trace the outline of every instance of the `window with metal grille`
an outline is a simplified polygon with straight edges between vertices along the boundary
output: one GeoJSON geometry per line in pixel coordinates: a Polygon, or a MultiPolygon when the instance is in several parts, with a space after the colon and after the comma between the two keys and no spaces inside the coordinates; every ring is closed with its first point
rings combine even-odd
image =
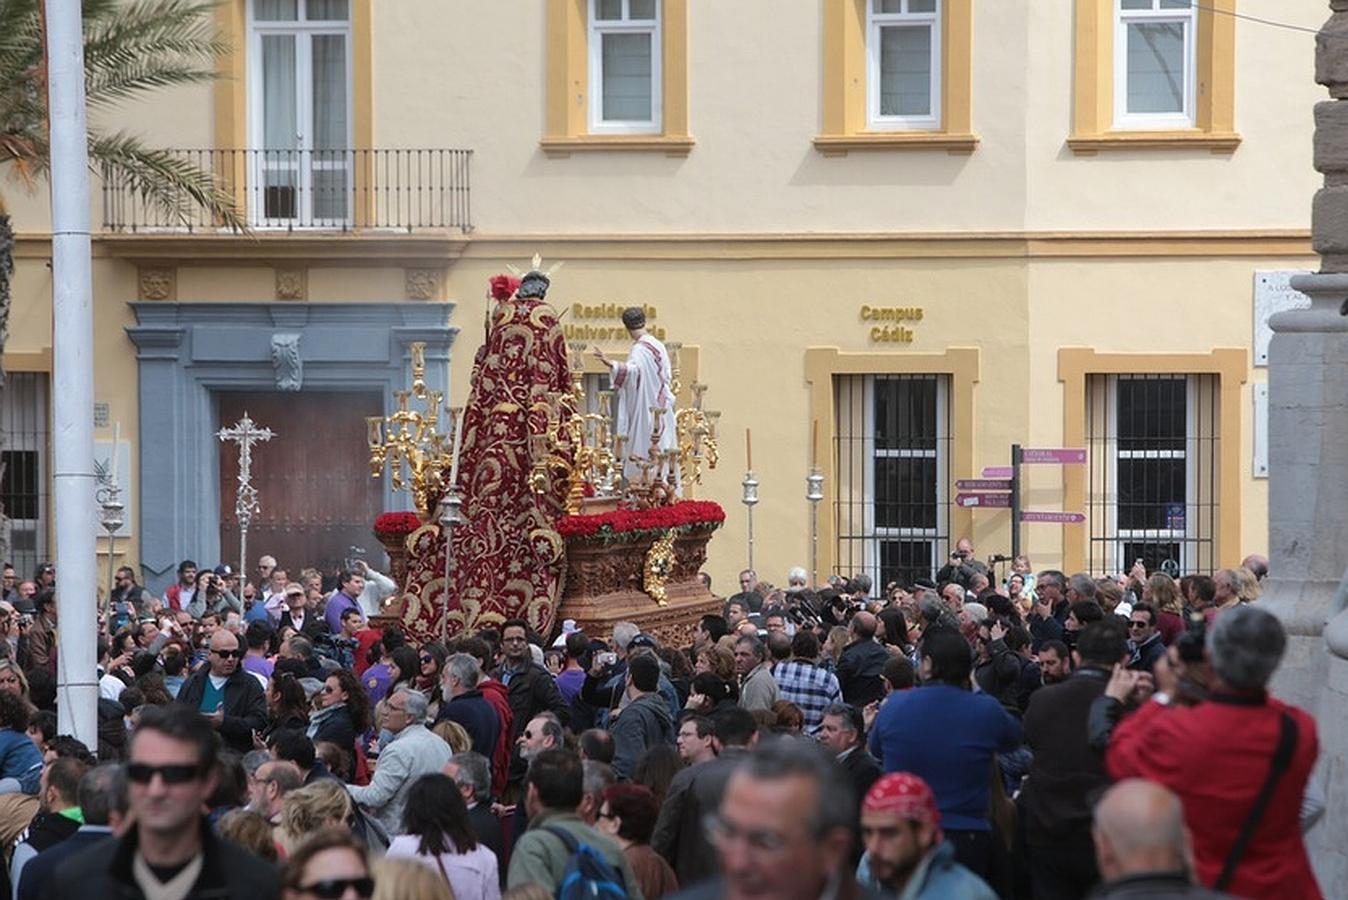
{"type": "Polygon", "coordinates": [[[1175,575],[1214,569],[1218,507],[1218,455],[1220,432],[1217,378],[1204,375],[1104,375],[1092,377],[1088,384],[1088,436],[1089,452],[1087,505],[1090,527],[1090,570],[1098,573],[1124,571],[1141,559],[1149,571],[1163,570],[1175,575]]]}
{"type": "Polygon", "coordinates": [[[0,429],[5,435],[4,449],[0,456],[0,501],[10,521],[11,560],[23,578],[29,577],[39,563],[48,560],[47,524],[49,493],[48,375],[44,373],[15,372],[7,375],[4,404],[0,404],[0,429]]]}
{"type": "Polygon", "coordinates": [[[931,577],[947,544],[950,505],[948,464],[951,439],[948,410],[948,377],[939,375],[880,375],[872,376],[839,376],[834,379],[837,488],[835,515],[838,535],[837,564],[843,575],[870,574],[877,595],[890,581],[910,585],[916,577],[931,577]]]}

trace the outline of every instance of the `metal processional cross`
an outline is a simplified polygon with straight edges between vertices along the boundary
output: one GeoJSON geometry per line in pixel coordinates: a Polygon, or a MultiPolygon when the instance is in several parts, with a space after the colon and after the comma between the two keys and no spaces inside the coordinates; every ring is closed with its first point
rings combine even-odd
{"type": "Polygon", "coordinates": [[[252,517],[260,510],[257,491],[251,484],[251,456],[253,444],[269,441],[275,434],[267,427],[258,427],[245,410],[241,419],[231,428],[223,428],[216,434],[220,440],[236,442],[239,449],[239,471],[237,479],[238,484],[235,509],[240,529],[240,548],[239,569],[241,573],[247,570],[247,534],[252,517]]]}

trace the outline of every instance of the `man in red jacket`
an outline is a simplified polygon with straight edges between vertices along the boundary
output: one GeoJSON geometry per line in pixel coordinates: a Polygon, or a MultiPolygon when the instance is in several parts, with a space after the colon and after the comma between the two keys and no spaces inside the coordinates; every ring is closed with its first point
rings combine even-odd
{"type": "Polygon", "coordinates": [[[1310,865],[1299,825],[1300,804],[1319,750],[1316,726],[1311,715],[1268,696],[1266,686],[1282,658],[1287,638],[1281,624],[1273,615],[1253,605],[1224,610],[1207,630],[1206,653],[1214,675],[1213,692],[1203,701],[1187,707],[1170,702],[1178,680],[1164,657],[1156,666],[1157,691],[1150,700],[1116,727],[1105,755],[1107,772],[1115,780],[1138,777],[1161,783],[1180,796],[1192,841],[1199,882],[1244,898],[1322,898],[1310,865]],[[1251,814],[1268,779],[1285,727],[1292,742],[1287,766],[1279,774],[1262,814],[1255,821],[1251,814]],[[1217,884],[1228,864],[1234,872],[1226,883],[1217,884]],[[1236,844],[1245,829],[1251,830],[1241,849],[1236,844]]]}

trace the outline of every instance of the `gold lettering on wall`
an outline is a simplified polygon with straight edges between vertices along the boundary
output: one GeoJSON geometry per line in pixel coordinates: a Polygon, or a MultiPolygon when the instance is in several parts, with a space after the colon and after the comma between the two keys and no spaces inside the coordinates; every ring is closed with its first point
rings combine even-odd
{"type": "Polygon", "coordinates": [[[869,338],[872,343],[912,343],[915,336],[914,330],[901,323],[914,323],[922,321],[924,317],[924,307],[887,307],[864,305],[860,307],[860,317],[863,322],[872,323],[886,323],[874,325],[869,329],[869,338]]]}
{"type": "MultiPolygon", "coordinates": [[[[627,330],[621,323],[622,311],[632,304],[611,303],[587,304],[577,302],[568,307],[566,312],[572,321],[563,325],[564,336],[568,340],[599,341],[617,341],[630,339],[627,330]],[[588,320],[598,324],[573,324],[579,320],[588,320]]],[[[647,318],[647,332],[661,341],[665,340],[666,333],[663,327],[653,323],[658,315],[657,307],[647,304],[640,304],[647,318]]]]}

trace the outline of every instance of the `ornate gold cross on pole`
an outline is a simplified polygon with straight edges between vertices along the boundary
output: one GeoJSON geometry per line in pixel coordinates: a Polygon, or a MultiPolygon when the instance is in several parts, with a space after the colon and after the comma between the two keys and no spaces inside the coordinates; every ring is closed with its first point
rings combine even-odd
{"type": "Polygon", "coordinates": [[[235,509],[240,529],[240,548],[239,571],[246,572],[247,560],[247,534],[252,517],[260,510],[257,491],[251,484],[251,457],[253,444],[270,441],[275,435],[268,427],[258,427],[245,410],[242,418],[232,427],[219,429],[216,436],[223,442],[233,442],[238,445],[239,459],[239,470],[235,509]]]}

